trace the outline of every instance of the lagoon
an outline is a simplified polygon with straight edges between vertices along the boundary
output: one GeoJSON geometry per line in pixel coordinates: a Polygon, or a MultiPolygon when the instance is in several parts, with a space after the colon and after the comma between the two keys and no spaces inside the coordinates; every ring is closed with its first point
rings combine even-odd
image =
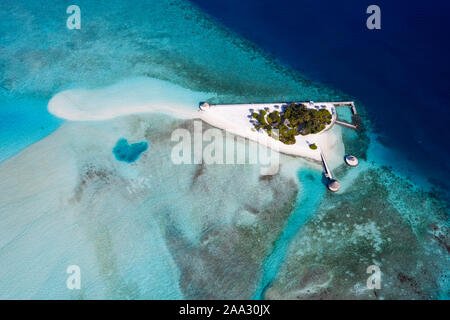
{"type": "Polygon", "coordinates": [[[148,149],[148,143],[145,141],[140,142],[131,144],[128,143],[127,139],[121,137],[117,142],[114,148],[113,147],[113,152],[117,160],[126,162],[131,163],[135,162],[140,156],[144,152],[148,149]]]}

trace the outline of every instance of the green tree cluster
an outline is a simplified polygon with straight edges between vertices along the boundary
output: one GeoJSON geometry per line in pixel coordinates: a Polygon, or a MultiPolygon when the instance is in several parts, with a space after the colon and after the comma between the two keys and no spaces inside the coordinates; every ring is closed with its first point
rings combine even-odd
{"type": "Polygon", "coordinates": [[[328,110],[324,109],[319,110],[308,108],[305,105],[292,103],[281,113],[276,110],[268,113],[264,110],[260,110],[257,114],[255,111],[251,116],[258,121],[254,125],[257,130],[264,129],[271,137],[272,129],[279,129],[279,140],[286,144],[295,144],[295,136],[300,134],[305,135],[318,133],[324,129],[326,125],[331,123],[332,116],[328,110]]]}

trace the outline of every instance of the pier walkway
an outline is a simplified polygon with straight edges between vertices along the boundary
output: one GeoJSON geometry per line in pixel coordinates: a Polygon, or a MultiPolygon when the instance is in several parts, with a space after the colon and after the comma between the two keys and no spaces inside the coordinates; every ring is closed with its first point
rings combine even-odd
{"type": "Polygon", "coordinates": [[[343,101],[341,102],[333,102],[333,104],[335,107],[344,106],[348,106],[350,107],[353,114],[356,115],[357,113],[357,111],[355,105],[353,101],[343,101]]]}
{"type": "Polygon", "coordinates": [[[335,180],[332,175],[331,171],[329,168],[324,155],[322,151],[320,153],[324,169],[324,175],[327,179],[327,187],[330,191],[335,192],[339,191],[340,187],[340,185],[339,181],[335,180]]]}
{"type": "Polygon", "coordinates": [[[346,122],[338,121],[340,120],[335,120],[335,123],[339,125],[345,126],[346,127],[351,128],[356,130],[357,128],[357,126],[346,122]]]}
{"type": "Polygon", "coordinates": [[[322,151],[320,153],[322,161],[323,167],[324,167],[325,177],[329,179],[333,179],[333,177],[330,169],[329,168],[324,155],[322,151]]]}

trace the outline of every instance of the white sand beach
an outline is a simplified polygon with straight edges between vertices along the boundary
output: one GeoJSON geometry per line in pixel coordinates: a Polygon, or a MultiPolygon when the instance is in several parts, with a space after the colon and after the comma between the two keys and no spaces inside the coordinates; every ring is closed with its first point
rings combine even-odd
{"type": "Polygon", "coordinates": [[[47,108],[50,113],[60,118],[75,121],[107,120],[121,116],[133,114],[153,112],[163,113],[174,116],[178,118],[196,118],[197,114],[195,106],[201,101],[212,97],[214,94],[193,91],[171,83],[166,81],[150,78],[133,78],[104,88],[85,90],[87,89],[67,90],[57,93],[49,102],[47,108]]]}

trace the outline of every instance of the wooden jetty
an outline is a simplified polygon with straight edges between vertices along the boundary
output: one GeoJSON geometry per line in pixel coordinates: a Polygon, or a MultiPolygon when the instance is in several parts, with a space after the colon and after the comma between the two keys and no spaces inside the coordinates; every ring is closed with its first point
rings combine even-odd
{"type": "Polygon", "coordinates": [[[335,120],[335,122],[336,124],[344,126],[349,128],[354,129],[356,130],[357,128],[357,126],[349,123],[337,120],[335,120]]]}
{"type": "Polygon", "coordinates": [[[340,185],[339,181],[338,181],[333,178],[331,170],[329,168],[324,155],[322,151],[321,152],[321,156],[322,162],[324,169],[324,175],[327,179],[327,187],[330,191],[335,192],[336,192],[340,189],[340,185]]]}

